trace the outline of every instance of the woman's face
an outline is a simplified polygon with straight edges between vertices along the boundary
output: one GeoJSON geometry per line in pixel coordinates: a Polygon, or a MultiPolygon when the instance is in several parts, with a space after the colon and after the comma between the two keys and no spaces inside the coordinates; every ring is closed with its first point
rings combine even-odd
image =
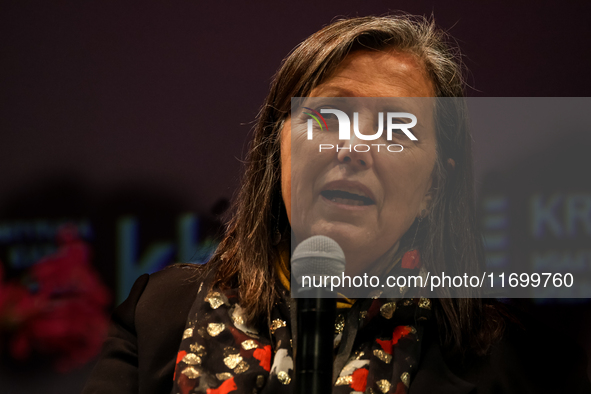
{"type": "MultiPolygon", "coordinates": [[[[431,195],[433,169],[436,161],[436,140],[432,108],[424,98],[413,111],[419,122],[411,131],[417,138],[416,142],[403,135],[395,135],[392,142],[403,145],[403,152],[396,153],[373,149],[367,152],[331,149],[320,152],[318,144],[307,140],[306,128],[297,126],[289,118],[284,125],[281,137],[282,193],[292,231],[298,243],[313,235],[325,235],[337,241],[344,251],[347,261],[347,273],[356,275],[370,270],[376,262],[389,260],[396,251],[401,238],[416,218],[428,212],[431,195]],[[370,197],[371,201],[342,198],[344,192],[370,197]]],[[[420,61],[413,55],[396,51],[357,51],[348,56],[327,80],[312,90],[310,97],[433,97],[435,93],[420,61]]],[[[337,133],[331,133],[332,142],[342,147],[378,142],[361,140],[352,133],[349,141],[339,141],[337,133]]]]}

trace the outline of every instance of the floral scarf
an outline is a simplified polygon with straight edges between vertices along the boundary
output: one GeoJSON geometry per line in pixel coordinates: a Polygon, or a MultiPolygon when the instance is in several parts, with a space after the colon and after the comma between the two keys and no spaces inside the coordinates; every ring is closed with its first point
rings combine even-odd
{"type": "MultiPolygon", "coordinates": [[[[207,278],[200,286],[197,297],[190,312],[177,357],[172,394],[204,393],[208,394],[245,393],[292,393],[294,389],[294,369],[291,315],[290,310],[294,308],[294,303],[285,287],[281,292],[282,296],[271,311],[270,324],[255,327],[245,324],[244,311],[239,305],[238,288],[222,291],[210,288],[207,278]]],[[[334,394],[365,393],[406,393],[418,367],[423,330],[431,315],[431,301],[425,298],[405,299],[379,299],[359,299],[349,308],[343,308],[339,302],[335,326],[335,351],[334,394]]],[[[414,269],[404,271],[416,273],[414,269]]]]}

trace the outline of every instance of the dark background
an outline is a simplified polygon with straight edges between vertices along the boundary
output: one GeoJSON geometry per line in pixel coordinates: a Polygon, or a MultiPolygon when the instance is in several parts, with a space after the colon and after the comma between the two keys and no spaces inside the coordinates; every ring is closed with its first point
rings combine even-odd
{"type": "MultiPolygon", "coordinates": [[[[129,2],[3,1],[0,5],[0,116],[0,224],[41,220],[87,220],[93,227],[88,239],[95,253],[94,264],[119,301],[130,281],[119,284],[116,226],[124,215],[131,215],[140,222],[139,246],[141,251],[158,241],[176,242],[178,217],[189,212],[200,218],[200,240],[216,234],[216,220],[235,190],[251,125],[267,92],[270,80],[283,58],[298,43],[339,16],[376,15],[398,10],[421,15],[435,14],[436,23],[458,40],[468,69],[469,97],[589,96],[590,88],[591,45],[590,3],[567,1],[542,2],[538,1],[374,1],[227,2],[221,1],[129,2]]],[[[512,142],[509,136],[474,135],[478,190],[491,194],[512,188],[502,181],[520,161],[549,147],[549,137],[541,141],[532,130],[525,151],[503,149],[512,142]]],[[[78,393],[92,364],[66,375],[57,375],[43,368],[34,369],[35,380],[23,378],[28,374],[0,373],[4,393],[78,393]]],[[[580,344],[591,350],[588,304],[533,305],[520,301],[551,325],[567,325],[580,344]]],[[[576,190],[576,179],[589,179],[585,161],[568,164],[575,183],[564,188],[576,190]]],[[[0,246],[0,259],[7,260],[8,244],[0,246]]],[[[589,145],[578,144],[577,157],[583,157],[589,145]]],[[[578,191],[590,192],[588,181],[578,191]]],[[[158,268],[156,264],[143,266],[148,271],[158,268]]],[[[569,150],[563,146],[563,157],[569,157],[569,150]]]]}

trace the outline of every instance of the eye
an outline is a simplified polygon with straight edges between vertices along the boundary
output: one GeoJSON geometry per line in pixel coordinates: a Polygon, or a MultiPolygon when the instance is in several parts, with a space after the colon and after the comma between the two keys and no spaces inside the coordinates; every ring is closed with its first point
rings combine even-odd
{"type": "Polygon", "coordinates": [[[338,118],[334,114],[328,113],[321,113],[321,109],[329,109],[334,107],[326,105],[321,106],[311,107],[302,107],[301,117],[302,121],[307,123],[311,119],[314,127],[324,131],[338,131],[338,118]]]}
{"type": "MultiPolygon", "coordinates": [[[[408,124],[410,123],[408,118],[404,118],[400,117],[402,118],[392,118],[391,120],[392,124],[402,124],[400,125],[408,124]]],[[[405,133],[399,128],[393,128],[392,131],[393,134],[404,135],[405,133]]]]}
{"type": "MultiPolygon", "coordinates": [[[[335,114],[331,113],[322,113],[323,118],[327,120],[328,122],[329,118],[331,120],[338,120],[335,114]]],[[[330,109],[333,107],[323,107],[317,110],[320,114],[320,110],[323,109],[330,109]]]]}
{"type": "Polygon", "coordinates": [[[392,123],[397,124],[404,124],[409,123],[404,119],[406,118],[393,118],[391,119],[392,123]]]}

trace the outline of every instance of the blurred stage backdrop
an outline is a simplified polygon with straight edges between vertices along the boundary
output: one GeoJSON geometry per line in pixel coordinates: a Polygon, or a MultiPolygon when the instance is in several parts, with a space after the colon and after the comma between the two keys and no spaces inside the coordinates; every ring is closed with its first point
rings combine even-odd
{"type": "MultiPolygon", "coordinates": [[[[338,16],[381,14],[399,9],[416,14],[434,14],[438,23],[459,41],[469,71],[470,97],[587,96],[591,90],[589,45],[591,28],[586,19],[591,7],[577,2],[468,2],[360,1],[277,3],[183,1],[167,5],[158,3],[10,1],[0,4],[1,55],[0,184],[0,385],[2,393],[79,393],[102,343],[111,308],[123,300],[137,277],[175,262],[204,263],[217,244],[227,206],[236,188],[250,128],[281,59],[300,41],[338,16]]],[[[477,185],[488,263],[498,267],[515,260],[533,264],[558,263],[571,270],[591,266],[591,235],[590,132],[569,126],[519,133],[504,128],[501,122],[474,131],[477,185]]],[[[567,331],[591,354],[591,309],[588,299],[548,301],[513,300],[550,326],[567,331]]]]}

